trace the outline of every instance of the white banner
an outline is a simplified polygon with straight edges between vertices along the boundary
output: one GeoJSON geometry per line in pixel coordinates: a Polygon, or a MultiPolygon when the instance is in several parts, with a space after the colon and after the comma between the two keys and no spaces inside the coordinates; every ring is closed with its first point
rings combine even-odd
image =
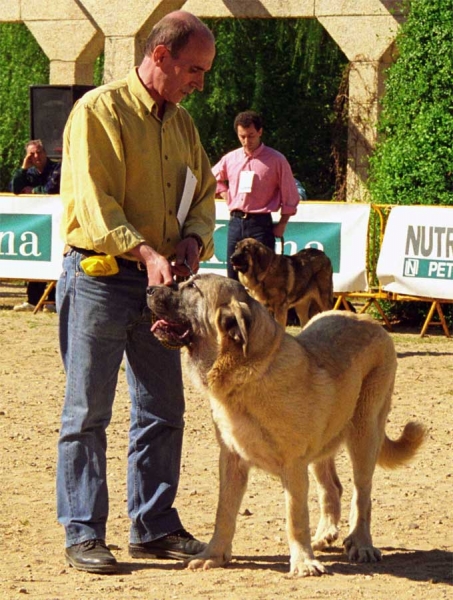
{"type": "MultiPolygon", "coordinates": [[[[292,216],[286,228],[284,239],[284,253],[291,255],[306,247],[314,247],[324,250],[332,261],[334,286],[336,292],[368,291],[366,262],[368,225],[370,212],[370,204],[337,203],[327,202],[300,202],[296,216],[292,216]]],[[[224,202],[219,201],[216,205],[216,229],[214,238],[215,256],[209,261],[202,263],[201,270],[226,275],[227,231],[229,219],[229,213],[224,202]]],[[[277,239],[276,251],[281,252],[280,243],[277,239]]],[[[278,214],[274,214],[274,219],[278,218],[278,214]]]]}
{"type": "MultiPolygon", "coordinates": [[[[61,198],[56,195],[20,195],[2,194],[0,198],[0,278],[58,280],[61,270],[63,243],[60,237],[60,226],[62,211],[61,198]]],[[[296,215],[291,218],[286,228],[284,242],[284,253],[290,255],[306,247],[316,247],[324,250],[331,260],[334,273],[334,290],[338,292],[367,291],[366,256],[367,235],[370,205],[327,202],[300,202],[296,215]]],[[[226,274],[227,228],[229,220],[229,214],[225,202],[219,201],[216,205],[215,255],[210,261],[202,263],[201,271],[226,274]]],[[[278,240],[276,251],[282,251],[278,240]]]]}
{"type": "Polygon", "coordinates": [[[0,278],[50,281],[58,279],[61,273],[63,252],[64,245],[60,237],[60,226],[62,211],[61,197],[54,195],[22,195],[0,194],[0,278]]]}
{"type": "Polygon", "coordinates": [[[398,206],[391,209],[386,227],[377,267],[377,276],[386,291],[407,295],[444,299],[453,299],[453,208],[442,206],[398,206]]]}

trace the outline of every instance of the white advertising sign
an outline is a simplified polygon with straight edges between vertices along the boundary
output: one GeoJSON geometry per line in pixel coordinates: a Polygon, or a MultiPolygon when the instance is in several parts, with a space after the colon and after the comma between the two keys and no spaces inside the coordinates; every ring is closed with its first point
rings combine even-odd
{"type": "Polygon", "coordinates": [[[377,267],[377,275],[384,289],[391,292],[406,295],[443,299],[453,299],[453,207],[437,206],[398,206],[391,209],[386,227],[377,267]]]}
{"type": "Polygon", "coordinates": [[[43,280],[50,281],[59,279],[62,266],[63,249],[64,245],[60,237],[60,227],[62,208],[60,197],[53,195],[24,195],[0,194],[0,274],[1,278],[32,280],[43,280]]]}
{"type": "MultiPolygon", "coordinates": [[[[324,202],[301,202],[298,206],[297,214],[292,216],[286,228],[284,238],[284,254],[291,255],[306,247],[315,247],[325,251],[331,260],[333,268],[334,291],[339,292],[368,291],[366,262],[368,225],[370,212],[370,204],[363,204],[324,202]]],[[[216,202],[216,229],[214,237],[215,255],[210,261],[202,263],[201,270],[226,275],[227,232],[229,219],[229,214],[225,202],[216,202]]],[[[281,252],[280,243],[277,239],[276,251],[281,252]]],[[[279,218],[278,214],[274,214],[274,220],[279,218]]]]}
{"type": "MultiPolygon", "coordinates": [[[[60,237],[60,225],[63,205],[59,196],[1,194],[0,199],[0,278],[58,280],[61,270],[63,243],[60,237]]],[[[301,202],[298,206],[297,214],[291,218],[286,228],[284,240],[284,253],[290,255],[306,247],[316,247],[324,250],[331,260],[334,273],[334,290],[338,292],[367,291],[366,260],[367,235],[370,205],[327,202],[301,202]]],[[[222,200],[216,203],[216,228],[214,236],[215,256],[209,261],[202,263],[201,270],[226,275],[227,234],[229,215],[226,205],[222,200]]],[[[278,239],[276,251],[282,251],[278,239]]]]}

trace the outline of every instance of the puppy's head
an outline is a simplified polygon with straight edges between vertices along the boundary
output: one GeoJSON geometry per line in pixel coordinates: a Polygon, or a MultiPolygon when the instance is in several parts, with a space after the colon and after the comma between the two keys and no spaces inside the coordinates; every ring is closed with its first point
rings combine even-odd
{"type": "Polygon", "coordinates": [[[267,271],[273,258],[273,252],[266,246],[257,240],[250,238],[245,238],[236,244],[235,250],[229,259],[234,270],[243,275],[253,276],[259,280],[267,271]]]}

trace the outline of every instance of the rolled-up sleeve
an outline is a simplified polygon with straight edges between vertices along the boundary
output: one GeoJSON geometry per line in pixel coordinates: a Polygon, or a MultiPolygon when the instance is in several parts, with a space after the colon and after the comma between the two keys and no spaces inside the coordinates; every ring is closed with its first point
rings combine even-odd
{"type": "Polygon", "coordinates": [[[281,214],[290,215],[296,214],[298,205],[300,201],[300,198],[292,171],[288,161],[284,159],[281,166],[281,179],[280,183],[281,199],[281,214]]]}
{"type": "Polygon", "coordinates": [[[126,170],[121,141],[119,123],[114,113],[106,114],[106,108],[95,109],[89,105],[81,104],[72,113],[66,129],[63,169],[62,194],[68,197],[69,222],[78,222],[77,238],[82,230],[87,238],[83,246],[101,252],[114,255],[123,254],[146,239],[129,223],[123,210],[126,182],[126,170]]]}
{"type": "Polygon", "coordinates": [[[228,191],[228,180],[226,164],[226,158],[224,157],[219,160],[219,162],[212,168],[212,172],[216,180],[216,195],[220,195],[220,194],[228,191]]]}

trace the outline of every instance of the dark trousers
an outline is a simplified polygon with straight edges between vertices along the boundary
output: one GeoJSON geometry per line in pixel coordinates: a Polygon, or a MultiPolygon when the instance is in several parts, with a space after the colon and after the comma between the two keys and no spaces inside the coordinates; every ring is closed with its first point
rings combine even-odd
{"type": "MultiPolygon", "coordinates": [[[[41,298],[48,283],[48,282],[35,281],[31,281],[27,283],[27,301],[34,306],[36,306],[41,298]]],[[[55,288],[53,288],[46,299],[50,302],[55,302],[55,288]]]]}
{"type": "Polygon", "coordinates": [[[231,217],[228,230],[227,253],[227,271],[228,277],[238,280],[238,275],[231,266],[230,258],[233,253],[238,242],[246,238],[254,238],[273,250],[275,249],[275,237],[273,233],[273,225],[272,216],[269,212],[264,214],[248,215],[247,218],[231,217]]]}

